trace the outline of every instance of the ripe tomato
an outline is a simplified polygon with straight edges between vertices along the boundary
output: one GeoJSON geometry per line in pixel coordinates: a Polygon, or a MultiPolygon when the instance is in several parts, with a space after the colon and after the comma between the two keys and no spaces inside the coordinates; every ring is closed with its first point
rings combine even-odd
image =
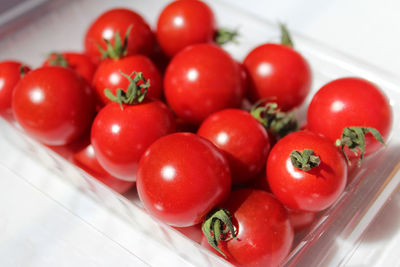
{"type": "Polygon", "coordinates": [[[81,168],[104,184],[111,188],[117,192],[122,194],[126,192],[136,184],[132,181],[125,181],[114,177],[106,171],[104,169],[98,162],[92,145],[90,144],[81,150],[74,154],[73,159],[74,164],[81,168]]]}
{"type": "Polygon", "coordinates": [[[241,103],[244,93],[241,70],[239,64],[232,59],[230,55],[221,48],[215,45],[209,44],[198,44],[186,48],[176,55],[171,61],[167,69],[164,80],[164,87],[166,100],[178,117],[180,117],[185,121],[194,124],[199,124],[208,116],[213,113],[220,110],[231,107],[238,107],[241,103]]]}
{"type": "Polygon", "coordinates": [[[189,133],[176,133],[161,138],[151,145],[140,160],[137,177],[137,188],[140,198],[148,212],[167,224],[178,227],[187,227],[200,223],[211,209],[220,204],[227,199],[231,188],[231,177],[228,162],[220,151],[209,141],[199,136],[189,133]]]}
{"type": "Polygon", "coordinates": [[[314,221],[316,217],[317,213],[314,212],[297,210],[287,209],[290,222],[295,232],[296,233],[301,231],[310,226],[314,221]]]}
{"type": "Polygon", "coordinates": [[[87,55],[79,53],[73,52],[65,52],[61,53],[53,53],[49,55],[49,56],[43,64],[43,66],[56,66],[69,67],[75,71],[85,79],[90,84],[92,83],[92,79],[96,69],[96,66],[87,55]]]}
{"type": "MultiPolygon", "coordinates": [[[[390,132],[392,121],[392,112],[387,98],[374,84],[364,79],[350,77],[335,80],[322,87],[314,96],[309,106],[307,114],[307,126],[309,130],[326,136],[333,142],[340,138],[345,127],[357,126],[370,127],[374,128],[379,131],[385,141],[388,137],[390,132]]],[[[380,148],[381,144],[373,137],[371,133],[366,133],[365,138],[366,145],[365,150],[365,155],[372,154],[380,148]]],[[[347,150],[346,155],[354,157],[354,154],[347,150]]]]}
{"type": "MultiPolygon", "coordinates": [[[[289,220],[287,212],[283,205],[271,194],[264,191],[252,189],[242,189],[232,192],[228,200],[224,205],[231,215],[236,238],[230,239],[232,237],[229,233],[224,237],[227,241],[222,240],[218,243],[218,247],[225,256],[228,261],[237,266],[264,266],[279,266],[288,254],[292,246],[294,235],[292,227],[289,220]]],[[[217,253],[219,253],[209,245],[206,238],[203,238],[202,245],[217,253]]]]}
{"type": "Polygon", "coordinates": [[[126,56],[137,54],[143,54],[148,55],[153,51],[154,43],[154,36],[149,26],[139,14],[131,10],[119,8],[107,11],[97,18],[89,28],[85,36],[85,52],[91,57],[94,62],[99,62],[102,56],[101,52],[99,50],[98,45],[104,50],[107,50],[107,43],[103,40],[107,40],[113,44],[115,44],[115,38],[117,31],[121,39],[123,39],[130,26],[131,28],[127,39],[126,56]]]}
{"type": "Polygon", "coordinates": [[[171,57],[187,46],[200,43],[212,42],[215,31],[215,24],[213,12],[206,3],[196,0],[179,0],[171,3],[165,7],[158,18],[156,34],[157,39],[162,49],[167,55],[171,57]]]}
{"type": "Polygon", "coordinates": [[[297,52],[293,49],[287,46],[278,44],[263,44],[252,50],[246,57],[243,63],[248,73],[248,96],[252,102],[262,99],[266,99],[270,102],[276,102],[280,108],[284,111],[290,110],[301,105],[308,94],[311,86],[311,70],[306,60],[297,52]]]}
{"type": "Polygon", "coordinates": [[[147,97],[161,99],[162,91],[162,78],[160,72],[150,59],[145,56],[139,55],[126,57],[118,59],[106,59],[102,61],[94,75],[93,84],[97,96],[101,103],[105,104],[111,101],[105,96],[104,91],[107,87],[114,95],[119,87],[125,91],[129,84],[129,80],[124,77],[121,72],[129,75],[133,72],[142,72],[145,77],[150,80],[150,87],[148,88],[147,97]]]}
{"type": "Polygon", "coordinates": [[[0,113],[4,114],[6,113],[10,113],[11,109],[12,95],[15,87],[23,75],[30,71],[30,68],[19,62],[13,61],[2,61],[0,64],[0,113]],[[22,74],[21,72],[22,69],[22,74]]]}
{"type": "Polygon", "coordinates": [[[262,170],[265,165],[270,146],[267,132],[261,124],[247,112],[237,109],[225,109],[209,116],[199,127],[198,134],[214,143],[225,155],[228,160],[232,175],[232,184],[241,184],[251,179],[262,170]]]}
{"type": "Polygon", "coordinates": [[[85,80],[73,71],[64,67],[54,66],[42,67],[34,70],[25,75],[15,88],[12,101],[12,106],[15,117],[17,121],[27,133],[47,145],[65,145],[79,138],[89,128],[94,116],[95,110],[95,98],[90,87],[85,80]]]}
{"type": "Polygon", "coordinates": [[[267,162],[266,174],[271,190],[282,203],[289,208],[299,210],[315,212],[328,208],[336,201],[343,191],[347,180],[347,167],[346,162],[343,156],[335,146],[332,141],[327,138],[308,131],[298,131],[288,135],[277,142],[270,152],[267,162]],[[302,153],[303,158],[294,160],[292,154],[295,151],[302,153]],[[311,149],[314,154],[307,154],[307,149],[311,149]],[[296,167],[295,163],[300,165],[296,167]]]}

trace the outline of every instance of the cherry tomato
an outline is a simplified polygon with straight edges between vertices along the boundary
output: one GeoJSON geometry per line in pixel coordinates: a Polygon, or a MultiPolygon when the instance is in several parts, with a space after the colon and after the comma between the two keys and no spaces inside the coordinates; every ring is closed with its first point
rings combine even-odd
{"type": "Polygon", "coordinates": [[[42,67],[34,70],[25,75],[15,88],[12,101],[12,106],[15,117],[17,121],[27,133],[47,145],[65,145],[77,139],[87,131],[93,119],[95,111],[95,98],[90,87],[85,80],[73,71],[64,67],[54,66],[42,67]]]}
{"type": "Polygon", "coordinates": [[[317,213],[308,211],[295,210],[291,209],[287,209],[288,211],[289,219],[293,228],[296,233],[301,231],[310,226],[314,221],[316,217],[317,213]]]}
{"type": "Polygon", "coordinates": [[[217,111],[227,108],[240,106],[244,93],[241,70],[239,65],[232,59],[230,55],[221,48],[215,45],[209,44],[198,44],[186,48],[176,55],[171,61],[167,69],[164,80],[164,87],[166,99],[168,103],[176,114],[185,121],[194,124],[199,124],[208,116],[217,111]]]}
{"type": "Polygon", "coordinates": [[[107,59],[101,62],[94,75],[93,84],[96,93],[101,103],[105,104],[111,101],[105,96],[104,91],[106,88],[110,89],[113,94],[115,94],[118,88],[126,90],[129,84],[129,80],[124,77],[120,72],[129,75],[133,72],[142,72],[145,77],[150,80],[150,87],[148,88],[147,97],[161,99],[162,91],[162,78],[160,72],[150,59],[145,56],[139,55],[127,57],[114,60],[115,59],[107,59]]]}
{"type": "Polygon", "coordinates": [[[30,68],[19,62],[13,61],[2,61],[0,64],[0,113],[9,113],[11,110],[12,95],[15,87],[23,75],[30,71],[30,68]],[[22,73],[20,72],[22,67],[22,73]]]}
{"type": "Polygon", "coordinates": [[[267,132],[261,124],[251,115],[248,112],[237,109],[225,109],[209,116],[199,127],[198,134],[214,143],[225,155],[228,160],[232,175],[232,184],[241,184],[249,180],[259,173],[265,165],[270,146],[267,132]]]}
{"type": "Polygon", "coordinates": [[[212,42],[215,31],[215,24],[213,12],[206,3],[196,0],[179,0],[171,3],[165,7],[158,18],[156,34],[159,44],[164,52],[171,57],[187,46],[194,44],[212,42]]]}
{"type": "Polygon", "coordinates": [[[91,57],[94,62],[99,62],[102,56],[99,50],[98,45],[104,50],[108,48],[104,39],[114,43],[115,39],[114,39],[117,32],[119,33],[121,39],[123,39],[130,26],[131,28],[127,41],[127,49],[126,56],[141,54],[149,55],[152,51],[154,46],[154,36],[149,26],[141,16],[132,10],[119,8],[107,11],[97,18],[89,28],[85,36],[85,52],[91,57]]]}
{"type": "Polygon", "coordinates": [[[266,99],[270,102],[276,102],[280,108],[284,111],[290,110],[301,105],[310,91],[311,83],[311,70],[306,60],[297,52],[293,49],[287,46],[278,44],[263,44],[252,50],[246,57],[243,63],[248,73],[248,95],[250,100],[254,102],[261,99],[266,99]]]}
{"type": "Polygon", "coordinates": [[[267,162],[266,174],[271,190],[282,203],[289,208],[299,210],[315,212],[328,208],[336,201],[343,191],[347,180],[347,165],[343,156],[335,146],[332,141],[327,138],[308,131],[297,131],[286,136],[277,142],[270,152],[267,162]],[[295,166],[291,154],[295,151],[300,152],[303,158],[296,161],[302,166],[295,166]],[[306,149],[311,149],[314,154],[308,154],[306,149]]]}
{"type": "Polygon", "coordinates": [[[122,194],[126,192],[136,184],[132,181],[125,181],[114,177],[106,171],[104,169],[98,162],[92,145],[90,144],[81,150],[74,154],[73,159],[74,164],[81,168],[98,180],[104,184],[111,188],[117,192],[122,194]]]}
{"type": "Polygon", "coordinates": [[[150,145],[159,138],[175,131],[175,121],[172,114],[166,105],[157,100],[153,101],[146,101],[135,105],[123,105],[123,109],[116,103],[111,103],[104,107],[98,114],[93,122],[91,134],[91,142],[95,151],[97,159],[103,168],[112,175],[118,178],[129,181],[135,181],[138,163],[140,158],[149,145],[150,145]]]}
{"type": "MultiPolygon", "coordinates": [[[[280,266],[283,260],[288,254],[292,246],[294,235],[292,227],[289,220],[287,211],[281,203],[271,194],[261,190],[249,189],[241,189],[232,192],[228,201],[223,205],[230,213],[237,238],[219,242],[218,247],[226,256],[228,261],[237,266],[247,266],[251,267],[262,266],[280,266]]],[[[201,244],[218,254],[217,250],[213,249],[208,243],[204,236],[201,244]]]]}
{"type": "Polygon", "coordinates": [[[85,78],[88,83],[91,84],[93,76],[96,70],[96,66],[88,56],[84,54],[73,52],[64,52],[62,53],[53,53],[49,55],[49,56],[43,64],[43,66],[56,66],[69,67],[75,71],[84,78],[85,78]]]}
{"type": "Polygon", "coordinates": [[[209,141],[199,136],[189,133],[176,133],[161,138],[151,145],[140,160],[137,177],[137,188],[140,198],[148,212],[167,224],[178,227],[187,227],[200,223],[211,209],[221,204],[227,199],[231,188],[231,177],[228,162],[220,151],[209,141]]]}
{"type": "MultiPolygon", "coordinates": [[[[307,114],[307,126],[309,130],[326,136],[333,142],[340,138],[345,127],[357,126],[372,127],[379,131],[385,141],[388,137],[390,132],[392,121],[392,112],[388,100],[378,87],[366,80],[359,78],[350,77],[335,80],[322,87],[314,96],[309,106],[307,114]]],[[[365,148],[365,155],[371,154],[378,150],[382,146],[369,132],[365,136],[366,147],[365,148]]],[[[347,156],[354,156],[354,154],[348,151],[347,156]]]]}

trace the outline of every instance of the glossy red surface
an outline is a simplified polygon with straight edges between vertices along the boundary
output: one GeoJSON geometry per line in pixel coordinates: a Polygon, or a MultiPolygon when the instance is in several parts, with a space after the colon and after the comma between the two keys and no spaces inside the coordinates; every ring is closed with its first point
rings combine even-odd
{"type": "MultiPolygon", "coordinates": [[[[279,201],[271,194],[264,191],[252,189],[241,189],[232,192],[228,200],[223,206],[229,210],[233,218],[233,223],[236,230],[237,238],[224,242],[220,242],[219,247],[227,256],[227,260],[237,266],[259,267],[270,266],[279,266],[288,254],[292,246],[294,235],[292,227],[289,220],[287,211],[279,201]]],[[[203,237],[202,244],[219,255],[222,255],[209,245],[205,237],[203,237]]]]}
{"type": "Polygon", "coordinates": [[[73,71],[64,67],[53,66],[49,67],[41,67],[30,72],[24,76],[15,88],[12,103],[13,112],[17,121],[27,133],[47,145],[65,145],[77,139],[88,130],[93,119],[95,111],[95,97],[90,87],[85,80],[73,71]]]}
{"type": "Polygon", "coordinates": [[[231,179],[228,162],[220,151],[209,141],[199,136],[189,133],[176,133],[161,138],[151,145],[140,160],[137,179],[137,188],[141,201],[148,212],[162,221],[172,226],[183,227],[192,226],[201,222],[209,211],[224,202],[227,198],[231,189],[231,179]]]}
{"type": "Polygon", "coordinates": [[[316,212],[327,208],[333,204],[343,192],[347,179],[347,165],[343,156],[330,140],[327,138],[308,131],[300,131],[289,134],[275,144],[270,153],[267,162],[266,175],[271,190],[276,197],[286,206],[292,209],[316,212]],[[320,159],[322,163],[308,171],[296,168],[292,163],[290,157],[290,153],[295,150],[301,152],[305,149],[312,149],[320,159]]]}
{"type": "MultiPolygon", "coordinates": [[[[73,52],[64,52],[60,54],[65,58],[66,62],[67,60],[68,67],[75,71],[84,78],[85,78],[88,83],[91,84],[93,76],[95,72],[97,67],[87,55],[85,54],[73,52]]],[[[52,66],[51,61],[55,59],[57,54],[53,53],[52,53],[43,64],[43,66],[52,66]]]]}
{"type": "Polygon", "coordinates": [[[194,44],[212,42],[214,37],[215,27],[214,16],[212,10],[203,2],[196,0],[178,0],[171,3],[163,9],[158,19],[156,33],[157,39],[162,49],[167,55],[171,57],[187,46],[194,44]]]}
{"type": "Polygon", "coordinates": [[[231,56],[221,48],[215,45],[209,44],[198,44],[186,48],[176,55],[171,61],[167,69],[164,80],[164,87],[166,99],[168,103],[176,114],[185,121],[194,124],[198,124],[211,114],[217,111],[227,108],[240,106],[244,93],[241,71],[239,64],[231,58],[231,56]]]}
{"type": "MultiPolygon", "coordinates": [[[[343,78],[332,81],[322,87],[314,96],[309,106],[307,116],[307,126],[309,130],[324,135],[334,142],[341,137],[344,127],[359,126],[371,127],[377,129],[386,141],[391,130],[392,120],[392,112],[387,98],[379,88],[367,80],[349,77],[350,78],[343,78]]],[[[372,154],[383,146],[368,132],[366,135],[366,155],[372,154]]],[[[348,151],[348,156],[355,156],[352,152],[348,151]]]]}
{"type": "Polygon", "coordinates": [[[131,25],[132,27],[128,39],[127,53],[126,56],[129,56],[137,54],[142,54],[149,55],[153,50],[155,38],[149,26],[140,15],[133,11],[128,9],[118,8],[120,9],[111,9],[100,15],[89,28],[85,36],[85,52],[91,57],[93,61],[97,63],[100,61],[101,55],[97,45],[100,45],[101,48],[106,49],[106,43],[104,39],[111,41],[112,45],[114,42],[115,35],[118,31],[123,41],[126,32],[131,25]]]}
{"type": "Polygon", "coordinates": [[[248,73],[248,95],[250,100],[254,102],[261,99],[266,99],[270,102],[276,102],[281,109],[285,111],[290,110],[301,105],[310,91],[312,77],[310,68],[307,62],[298,52],[291,48],[280,44],[265,44],[257,47],[250,52],[246,57],[243,63],[248,73]]]}
{"type": "MultiPolygon", "coordinates": [[[[21,78],[20,70],[22,63],[14,61],[2,61],[0,64],[0,113],[10,112],[11,108],[12,96],[14,88],[21,78]]],[[[24,72],[26,73],[30,71],[29,67],[24,67],[24,72]]]]}
{"type": "Polygon", "coordinates": [[[209,116],[199,127],[198,134],[214,143],[220,149],[224,152],[227,159],[228,159],[232,175],[232,184],[240,184],[244,183],[252,178],[262,170],[266,163],[267,156],[270,148],[268,134],[261,124],[251,115],[245,111],[237,109],[225,109],[209,116]]]}
{"type": "Polygon", "coordinates": [[[138,164],[140,158],[146,149],[155,141],[159,138],[175,131],[175,120],[172,114],[165,104],[157,100],[151,101],[145,101],[143,103],[135,105],[124,105],[122,110],[118,103],[111,103],[104,107],[98,114],[93,122],[91,134],[91,142],[95,151],[97,159],[103,168],[112,175],[121,179],[129,181],[135,181],[138,164]]]}
{"type": "Polygon", "coordinates": [[[104,95],[104,90],[108,87],[114,95],[119,87],[125,91],[126,91],[129,85],[129,80],[121,74],[121,72],[128,75],[132,74],[132,72],[142,72],[144,77],[150,80],[150,86],[147,92],[146,97],[161,99],[162,91],[162,78],[160,72],[151,60],[145,56],[141,55],[136,55],[115,60],[113,59],[107,59],[101,62],[94,75],[93,82],[93,86],[95,89],[96,94],[101,103],[106,104],[112,102],[104,95]]]}

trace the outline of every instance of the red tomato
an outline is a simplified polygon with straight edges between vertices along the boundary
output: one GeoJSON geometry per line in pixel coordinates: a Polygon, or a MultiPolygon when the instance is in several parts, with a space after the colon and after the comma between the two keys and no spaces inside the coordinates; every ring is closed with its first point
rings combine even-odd
{"type": "Polygon", "coordinates": [[[286,136],[277,142],[270,152],[267,162],[266,174],[270,188],[274,194],[283,204],[289,208],[299,210],[315,212],[328,208],[336,201],[343,191],[347,180],[347,165],[343,156],[331,141],[327,138],[308,131],[297,131],[286,136]],[[311,149],[321,162],[316,164],[316,159],[312,157],[307,161],[302,164],[306,170],[307,164],[315,167],[306,171],[294,166],[290,155],[294,151],[302,152],[305,157],[305,149],[311,149]]]}
{"type": "Polygon", "coordinates": [[[135,105],[123,105],[123,109],[116,103],[111,103],[106,106],[99,112],[94,121],[92,126],[91,139],[98,161],[105,170],[114,176],[127,181],[135,181],[137,168],[140,157],[149,146],[160,137],[175,131],[175,121],[172,114],[166,105],[157,100],[153,101],[146,101],[135,105]]]}
{"type": "Polygon", "coordinates": [[[215,113],[209,116],[199,127],[198,134],[214,143],[225,155],[228,160],[232,175],[232,184],[241,184],[249,180],[262,170],[265,165],[270,146],[267,132],[261,124],[247,112],[237,109],[227,109],[215,113]]]}
{"type": "Polygon", "coordinates": [[[211,114],[220,110],[231,107],[238,107],[241,103],[244,93],[240,66],[232,59],[230,55],[221,48],[215,45],[209,44],[199,44],[188,47],[175,56],[171,61],[167,69],[164,80],[164,85],[166,100],[176,114],[187,122],[194,124],[198,124],[211,114]]]}
{"type": "MultiPolygon", "coordinates": [[[[294,236],[287,212],[283,205],[271,194],[264,191],[252,189],[240,189],[242,190],[233,191],[224,206],[230,212],[235,230],[237,238],[226,241],[220,241],[218,247],[226,256],[228,261],[237,266],[263,266],[279,266],[288,254],[292,246],[294,236]]],[[[203,237],[202,245],[217,253],[219,253],[209,245],[206,238],[203,237]]]]}
{"type": "Polygon", "coordinates": [[[126,56],[130,56],[136,54],[143,54],[148,55],[152,52],[154,45],[154,36],[149,26],[140,15],[133,11],[132,10],[119,8],[110,10],[107,11],[97,18],[89,28],[85,36],[85,50],[95,63],[100,61],[102,55],[98,48],[98,44],[104,51],[108,48],[104,39],[114,43],[116,33],[118,32],[122,40],[130,26],[131,28],[127,41],[127,45],[126,56]]]}
{"type": "Polygon", "coordinates": [[[284,111],[290,110],[301,105],[310,91],[311,83],[311,70],[306,60],[297,52],[293,49],[287,46],[278,44],[264,44],[253,49],[246,57],[244,61],[244,65],[247,70],[248,76],[248,95],[250,100],[254,102],[261,99],[266,99],[270,102],[276,102],[280,108],[284,111]]]}
{"type": "Polygon", "coordinates": [[[92,145],[89,144],[88,146],[74,154],[73,160],[76,165],[81,168],[104,184],[111,188],[117,192],[122,194],[126,192],[131,188],[132,188],[135,183],[132,181],[125,181],[114,177],[106,171],[104,169],[98,162],[92,145]]]}
{"type": "Polygon", "coordinates": [[[93,84],[96,93],[101,103],[105,104],[111,102],[105,95],[104,91],[107,87],[114,95],[119,87],[125,91],[129,84],[129,80],[124,77],[120,72],[129,75],[133,72],[142,72],[145,77],[151,82],[146,97],[157,98],[157,99],[161,98],[162,92],[162,78],[160,72],[150,59],[145,56],[139,55],[113,60],[115,59],[107,59],[101,62],[94,75],[93,84]]]}
{"type": "MultiPolygon", "coordinates": [[[[340,138],[345,127],[357,126],[372,127],[379,131],[385,141],[388,137],[391,129],[392,119],[392,112],[388,100],[378,87],[366,80],[358,78],[342,78],[333,81],[322,87],[314,96],[309,106],[307,116],[307,125],[308,129],[319,134],[323,134],[333,142],[340,138]]],[[[366,148],[365,155],[371,154],[378,150],[382,146],[369,132],[365,136],[366,148]]],[[[349,150],[347,156],[355,156],[349,150]]]]}
{"type": "Polygon", "coordinates": [[[165,7],[158,18],[156,34],[159,44],[164,52],[171,57],[187,46],[200,43],[212,42],[215,31],[215,24],[213,12],[206,3],[196,0],[179,0],[171,3],[165,7]]]}
{"type": "Polygon", "coordinates": [[[297,210],[287,209],[288,211],[289,219],[293,228],[296,233],[301,231],[310,226],[314,221],[316,217],[317,213],[314,212],[297,210]]]}
{"type": "Polygon", "coordinates": [[[43,64],[43,66],[56,66],[69,67],[75,71],[84,78],[85,78],[88,83],[91,84],[93,76],[96,70],[96,66],[87,55],[79,53],[73,52],[64,52],[62,53],[53,53],[49,55],[49,56],[43,64]]]}
{"type": "Polygon", "coordinates": [[[209,141],[199,136],[189,133],[176,133],[161,138],[151,145],[140,160],[137,177],[137,188],[140,198],[148,212],[167,224],[178,227],[187,227],[200,223],[211,209],[223,203],[228,197],[231,187],[231,178],[228,163],[222,153],[209,141]]]}
{"type": "Polygon", "coordinates": [[[9,113],[11,110],[12,95],[15,87],[21,78],[24,74],[30,71],[30,68],[19,62],[13,61],[2,61],[0,64],[0,113],[9,113]],[[21,66],[23,73],[21,76],[21,66]]]}
{"type": "Polygon", "coordinates": [[[52,66],[50,67],[42,67],[34,70],[25,75],[15,88],[12,101],[12,108],[17,121],[27,133],[47,145],[64,145],[70,143],[78,138],[87,131],[93,119],[95,111],[95,99],[91,89],[87,82],[73,71],[64,67],[52,66]]]}

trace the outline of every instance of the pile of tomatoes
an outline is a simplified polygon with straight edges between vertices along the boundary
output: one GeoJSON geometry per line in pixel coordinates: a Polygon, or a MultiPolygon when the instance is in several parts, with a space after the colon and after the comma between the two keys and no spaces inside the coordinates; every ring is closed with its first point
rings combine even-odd
{"type": "Polygon", "coordinates": [[[148,212],[165,223],[175,227],[191,227],[204,233],[197,241],[234,264],[242,266],[275,266],[280,264],[290,251],[295,233],[310,225],[318,213],[334,204],[345,188],[349,172],[361,164],[363,157],[376,153],[391,133],[392,112],[387,98],[377,86],[363,78],[345,77],[326,83],[313,97],[308,107],[306,124],[298,126],[295,110],[302,105],[310,91],[312,76],[308,61],[295,49],[286,28],[282,25],[282,43],[259,44],[240,63],[219,46],[235,37],[236,32],[216,28],[213,12],[205,3],[197,0],[178,0],[167,5],[161,12],[155,32],[137,12],[127,9],[113,9],[102,14],[91,24],[86,33],[83,53],[68,52],[52,53],[41,66],[32,70],[21,62],[7,61],[0,62],[0,110],[3,116],[16,121],[27,134],[53,149],[119,193],[124,193],[135,184],[141,201],[148,212]]]}

